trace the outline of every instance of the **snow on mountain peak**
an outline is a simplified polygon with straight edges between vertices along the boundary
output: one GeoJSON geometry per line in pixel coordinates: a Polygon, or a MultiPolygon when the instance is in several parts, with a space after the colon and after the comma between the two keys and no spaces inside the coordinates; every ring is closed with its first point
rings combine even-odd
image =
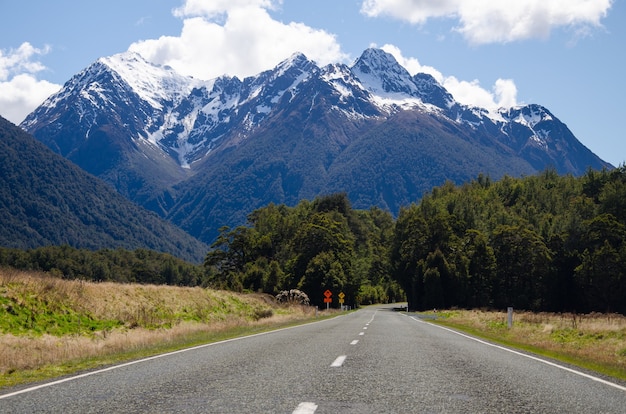
{"type": "Polygon", "coordinates": [[[189,94],[193,88],[202,84],[202,82],[191,77],[181,75],[168,66],[160,66],[149,62],[136,52],[125,52],[111,56],[98,59],[98,61],[117,73],[139,96],[153,107],[162,110],[162,102],[175,102],[189,94]]]}
{"type": "Polygon", "coordinates": [[[276,69],[280,74],[287,70],[293,67],[301,68],[305,68],[310,66],[314,63],[307,58],[304,54],[300,52],[295,52],[297,53],[292,54],[289,58],[284,60],[277,65],[276,69]]]}
{"type": "Polygon", "coordinates": [[[418,91],[408,71],[398,63],[392,55],[380,49],[374,49],[370,48],[365,51],[352,67],[352,71],[371,92],[378,96],[391,98],[400,94],[404,94],[413,96],[417,96],[418,91]]]}
{"type": "Polygon", "coordinates": [[[541,122],[554,120],[554,116],[543,106],[535,104],[528,105],[518,106],[499,110],[500,115],[507,121],[516,123],[524,126],[530,129],[533,129],[541,122]]]}
{"type": "Polygon", "coordinates": [[[304,54],[298,52],[295,53],[289,58],[279,63],[273,71],[272,80],[271,82],[273,83],[282,78],[291,83],[288,85],[284,84],[276,86],[282,87],[285,90],[293,89],[301,82],[309,77],[312,71],[317,67],[314,62],[308,59],[304,54]]]}

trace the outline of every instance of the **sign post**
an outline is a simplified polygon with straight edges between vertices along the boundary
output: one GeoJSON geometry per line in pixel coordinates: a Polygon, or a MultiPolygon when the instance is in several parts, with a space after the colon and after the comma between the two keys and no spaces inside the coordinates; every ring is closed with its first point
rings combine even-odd
{"type": "Polygon", "coordinates": [[[324,294],[324,304],[325,302],[327,306],[327,310],[329,309],[329,305],[332,301],[332,293],[331,291],[327,289],[323,294],[324,294]]]}
{"type": "Polygon", "coordinates": [[[341,292],[338,294],[339,300],[339,302],[341,306],[341,307],[343,311],[343,307],[345,295],[343,292],[341,292]]]}

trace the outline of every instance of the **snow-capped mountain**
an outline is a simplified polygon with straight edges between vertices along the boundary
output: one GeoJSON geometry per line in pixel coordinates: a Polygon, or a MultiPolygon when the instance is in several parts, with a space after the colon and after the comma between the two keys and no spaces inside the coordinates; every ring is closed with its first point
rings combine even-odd
{"type": "MultiPolygon", "coordinates": [[[[24,120],[22,127],[57,152],[114,185],[122,194],[180,223],[190,218],[199,203],[212,203],[210,210],[202,209],[202,215],[216,216],[225,194],[208,195],[217,191],[249,195],[255,202],[244,207],[257,207],[267,202],[295,202],[325,191],[347,191],[359,208],[378,205],[396,212],[402,204],[417,200],[423,192],[447,179],[460,182],[484,172],[497,178],[504,174],[529,174],[552,166],[562,173],[582,174],[587,168],[611,167],[585,148],[560,121],[545,108],[535,105],[502,109],[496,113],[459,104],[431,75],[420,73],[412,76],[389,54],[379,49],[367,49],[352,65],[334,64],[321,67],[298,52],[272,69],[242,80],[227,76],[205,81],[177,74],[172,68],[153,65],[134,53],[124,53],[100,59],[75,76],[24,120]],[[255,182],[237,182],[248,173],[261,178],[255,182]],[[265,177],[275,177],[275,182],[264,182],[265,177]],[[373,159],[363,166],[366,155],[373,159]],[[395,152],[408,145],[402,154],[395,152]],[[268,165],[263,158],[274,160],[268,165]]],[[[202,221],[193,219],[193,226],[205,226],[202,221]]]]}

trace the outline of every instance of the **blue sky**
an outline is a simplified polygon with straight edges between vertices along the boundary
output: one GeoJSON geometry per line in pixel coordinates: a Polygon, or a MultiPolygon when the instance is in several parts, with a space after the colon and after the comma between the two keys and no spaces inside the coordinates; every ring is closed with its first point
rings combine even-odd
{"type": "Polygon", "coordinates": [[[520,0],[514,1],[444,0],[111,0],[104,2],[77,0],[0,0],[0,114],[16,124],[72,76],[99,58],[131,49],[156,63],[170,65],[182,73],[208,79],[224,74],[248,76],[270,68],[296,51],[302,52],[320,64],[335,62],[351,63],[369,46],[381,47],[390,52],[412,73],[419,71],[432,73],[460,102],[488,107],[533,103],[544,105],[569,127],[579,140],[603,159],[617,166],[626,162],[626,136],[621,120],[625,108],[626,84],[624,72],[626,53],[626,0],[520,0]]]}

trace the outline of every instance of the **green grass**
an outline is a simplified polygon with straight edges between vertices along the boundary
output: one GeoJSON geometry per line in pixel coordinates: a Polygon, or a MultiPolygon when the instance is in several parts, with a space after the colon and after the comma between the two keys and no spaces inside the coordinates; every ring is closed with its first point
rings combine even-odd
{"type": "Polygon", "coordinates": [[[41,335],[45,333],[56,336],[79,334],[87,334],[99,331],[107,331],[123,325],[120,321],[112,320],[98,320],[85,313],[79,312],[61,302],[56,303],[39,298],[34,295],[27,295],[15,297],[9,297],[2,295],[0,299],[0,333],[11,333],[15,335],[41,335]]]}

